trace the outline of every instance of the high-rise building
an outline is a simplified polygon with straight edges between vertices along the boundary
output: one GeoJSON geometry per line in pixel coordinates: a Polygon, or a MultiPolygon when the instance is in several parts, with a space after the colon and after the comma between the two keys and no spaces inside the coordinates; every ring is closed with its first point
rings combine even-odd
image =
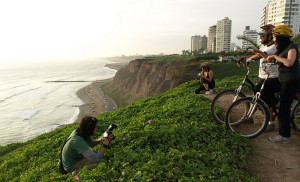
{"type": "MultiPolygon", "coordinates": [[[[244,32],[243,30],[243,35],[254,42],[257,43],[257,40],[258,36],[256,30],[250,30],[250,26],[246,26],[244,32]]],[[[242,43],[242,50],[245,50],[250,47],[253,47],[253,45],[248,42],[243,40],[242,43]]]]}
{"type": "Polygon", "coordinates": [[[209,27],[208,34],[208,52],[216,52],[216,25],[209,27]]]}
{"type": "Polygon", "coordinates": [[[228,52],[230,51],[231,37],[231,30],[232,20],[231,20],[227,17],[224,18],[224,19],[217,21],[216,30],[216,52],[220,52],[223,51],[228,52]]]}
{"type": "Polygon", "coordinates": [[[208,39],[206,35],[205,35],[201,37],[200,42],[200,49],[207,49],[207,43],[208,39]]]}
{"type": "Polygon", "coordinates": [[[261,15],[261,23],[260,21],[261,26],[265,25],[266,24],[273,24],[274,26],[281,25],[287,25],[291,28],[295,35],[299,34],[300,32],[300,0],[271,0],[263,9],[261,15]]]}
{"type": "Polygon", "coordinates": [[[207,49],[207,38],[204,34],[204,36],[196,35],[194,36],[192,36],[191,39],[191,51],[197,51],[201,49],[207,49]]]}
{"type": "Polygon", "coordinates": [[[200,49],[200,40],[201,36],[197,35],[193,36],[191,38],[191,49],[192,53],[194,51],[196,51],[200,49]]]}

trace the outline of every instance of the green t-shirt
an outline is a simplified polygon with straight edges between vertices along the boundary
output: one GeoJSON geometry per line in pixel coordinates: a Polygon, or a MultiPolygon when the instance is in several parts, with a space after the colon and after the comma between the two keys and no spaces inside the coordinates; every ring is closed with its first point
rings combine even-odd
{"type": "Polygon", "coordinates": [[[62,160],[64,168],[64,169],[68,171],[71,170],[76,163],[83,159],[83,157],[82,153],[89,149],[89,147],[87,143],[84,139],[83,137],[79,136],[76,135],[76,130],[74,130],[69,137],[69,138],[72,137],[67,142],[64,147],[62,153],[62,160]]]}

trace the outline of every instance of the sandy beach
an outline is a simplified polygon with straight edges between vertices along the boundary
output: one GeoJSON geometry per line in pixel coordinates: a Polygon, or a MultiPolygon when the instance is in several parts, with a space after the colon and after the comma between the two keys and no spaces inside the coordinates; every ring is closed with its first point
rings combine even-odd
{"type": "MultiPolygon", "coordinates": [[[[87,86],[82,88],[77,91],[77,96],[82,100],[84,104],[79,106],[80,112],[76,120],[76,122],[80,122],[81,118],[85,116],[91,116],[95,117],[105,112],[112,112],[118,108],[117,104],[107,95],[102,91],[101,87],[104,83],[109,81],[113,79],[113,76],[112,78],[104,80],[99,80],[94,82],[87,86]]],[[[132,59],[124,60],[126,59],[118,60],[111,59],[110,61],[115,62],[104,66],[117,70],[127,65],[131,60],[132,59]]]]}

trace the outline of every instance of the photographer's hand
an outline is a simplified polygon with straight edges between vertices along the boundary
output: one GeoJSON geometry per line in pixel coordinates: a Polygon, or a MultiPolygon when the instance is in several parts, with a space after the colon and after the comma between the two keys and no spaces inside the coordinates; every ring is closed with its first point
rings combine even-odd
{"type": "Polygon", "coordinates": [[[103,144],[108,145],[110,144],[110,142],[108,138],[107,137],[103,137],[103,144]]]}
{"type": "Polygon", "coordinates": [[[101,138],[103,137],[99,138],[95,140],[94,139],[90,146],[93,147],[103,142],[102,141],[103,139],[101,138]]]}
{"type": "Polygon", "coordinates": [[[102,139],[103,143],[102,144],[102,148],[100,149],[100,153],[103,157],[104,155],[104,154],[110,143],[111,142],[107,139],[109,138],[103,137],[102,139]]]}

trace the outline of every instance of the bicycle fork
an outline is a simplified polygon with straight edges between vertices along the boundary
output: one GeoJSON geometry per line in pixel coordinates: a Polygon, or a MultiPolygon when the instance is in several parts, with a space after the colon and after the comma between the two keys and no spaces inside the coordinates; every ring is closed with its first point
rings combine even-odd
{"type": "Polygon", "coordinates": [[[257,92],[255,96],[252,100],[252,102],[248,112],[246,116],[247,119],[251,118],[255,112],[257,108],[258,99],[259,99],[261,94],[259,93],[261,92],[257,92]]]}
{"type": "Polygon", "coordinates": [[[243,84],[238,87],[240,88],[237,88],[234,92],[234,98],[232,102],[232,103],[236,101],[240,93],[244,83],[243,81],[243,84]]]}

